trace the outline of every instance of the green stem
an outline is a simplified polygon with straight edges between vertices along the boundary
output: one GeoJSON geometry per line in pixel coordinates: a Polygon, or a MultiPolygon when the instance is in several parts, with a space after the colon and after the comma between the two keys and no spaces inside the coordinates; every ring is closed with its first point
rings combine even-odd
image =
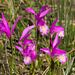
{"type": "MultiPolygon", "coordinates": [[[[51,74],[49,75],[53,75],[54,71],[54,63],[53,59],[50,59],[50,64],[51,62],[50,67],[51,74]]],[[[50,47],[52,47],[52,35],[50,38],[50,47]]],[[[51,51],[52,53],[52,48],[51,51]]]]}
{"type": "Polygon", "coordinates": [[[33,61],[33,66],[34,66],[33,70],[33,74],[31,75],[35,75],[35,61],[33,61]]]}
{"type": "Polygon", "coordinates": [[[49,75],[54,75],[54,62],[50,57],[50,60],[49,67],[50,65],[49,70],[49,75]]]}
{"type": "Polygon", "coordinates": [[[14,59],[14,53],[13,55],[14,52],[12,40],[12,35],[10,38],[10,43],[12,55],[12,60],[11,67],[10,74],[13,75],[13,71],[14,59]]]}
{"type": "Polygon", "coordinates": [[[51,58],[51,75],[54,75],[54,62],[51,58]]]}
{"type": "MultiPolygon", "coordinates": [[[[49,75],[51,75],[51,67],[49,67],[49,75]]],[[[50,59],[49,62],[50,60],[49,66],[51,66],[51,57],[50,59]]]]}
{"type": "Polygon", "coordinates": [[[37,28],[37,34],[36,39],[37,37],[36,42],[37,42],[36,47],[36,55],[37,53],[37,49],[39,37],[39,30],[37,28]]]}

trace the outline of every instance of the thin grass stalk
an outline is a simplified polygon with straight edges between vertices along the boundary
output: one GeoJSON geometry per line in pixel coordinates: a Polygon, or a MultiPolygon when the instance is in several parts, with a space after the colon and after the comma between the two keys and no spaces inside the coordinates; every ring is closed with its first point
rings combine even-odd
{"type": "Polygon", "coordinates": [[[49,68],[49,65],[42,74],[43,75],[48,72],[49,68]]]}
{"type": "Polygon", "coordinates": [[[54,4],[53,10],[54,9],[53,13],[54,11],[54,19],[56,17],[55,12],[55,7],[56,9],[55,5],[56,3],[55,2],[57,1],[54,1],[53,5],[54,4]]]}
{"type": "Polygon", "coordinates": [[[7,43],[7,39],[5,42],[5,49],[6,59],[6,63],[8,67],[8,69],[9,75],[10,75],[10,69],[7,56],[7,51],[6,47],[7,43]]]}
{"type": "Polygon", "coordinates": [[[45,0],[45,5],[47,5],[47,0],[45,0]]]}
{"type": "MultiPolygon", "coordinates": [[[[38,6],[40,10],[41,7],[41,3],[40,5],[39,0],[35,0],[35,1],[38,6]]],[[[40,11],[39,9],[38,11],[40,11]]]]}
{"type": "Polygon", "coordinates": [[[64,39],[66,43],[64,49],[67,50],[67,45],[68,47],[67,43],[68,39],[67,41],[67,24],[68,20],[67,22],[68,16],[68,0],[66,0],[64,5],[65,9],[64,13],[65,17],[65,29],[66,27],[65,32],[66,35],[64,39]]]}
{"type": "Polygon", "coordinates": [[[69,27],[70,23],[71,15],[72,3],[73,0],[70,0],[70,4],[69,15],[67,27],[67,39],[66,44],[66,48],[67,50],[69,39],[69,27]]]}
{"type": "MultiPolygon", "coordinates": [[[[60,24],[61,26],[64,22],[63,23],[64,19],[64,7],[65,1],[63,0],[60,2],[61,9],[60,7],[60,22],[61,20],[60,24]]],[[[63,46],[62,47],[63,43],[60,43],[60,48],[64,47],[63,46]]]]}
{"type": "MultiPolygon", "coordinates": [[[[73,37],[71,37],[71,41],[70,41],[71,43],[73,42],[73,38],[74,38],[74,28],[73,27],[74,25],[73,25],[73,22],[74,22],[74,16],[73,15],[74,15],[74,13],[72,13],[71,35],[70,36],[72,35],[73,37]],[[73,33],[73,34],[72,33],[73,33]]],[[[73,45],[71,44],[71,49],[73,49],[73,45]]],[[[72,1],[72,5],[73,5],[74,1],[72,1]]],[[[73,43],[73,44],[75,44],[73,43]]],[[[73,6],[72,6],[73,7],[73,6]]]]}
{"type": "Polygon", "coordinates": [[[64,5],[65,1],[63,0],[61,2],[61,23],[64,17],[64,5]]]}
{"type": "Polygon", "coordinates": [[[58,0],[58,11],[59,21],[59,25],[61,25],[61,21],[60,10],[60,0],[58,0]]]}
{"type": "Polygon", "coordinates": [[[53,5],[52,0],[50,0],[50,4],[52,9],[50,10],[51,14],[51,26],[53,22],[53,14],[54,16],[53,11],[53,5]]]}
{"type": "Polygon", "coordinates": [[[70,0],[70,7],[69,14],[68,25],[70,25],[71,13],[72,5],[72,1],[74,0],[70,0]]]}
{"type": "MultiPolygon", "coordinates": [[[[70,43],[72,43],[73,42],[74,34],[73,31],[74,33],[73,29],[74,31],[73,26],[73,16],[72,19],[72,23],[70,29],[70,36],[73,36],[73,37],[71,37],[70,43]]],[[[71,44],[70,48],[72,49],[72,45],[74,44],[71,44]]]]}
{"type": "MultiPolygon", "coordinates": [[[[67,28],[67,1],[65,1],[64,6],[65,8],[64,8],[64,21],[65,21],[65,28],[67,28]]],[[[65,43],[67,41],[66,38],[64,38],[65,43]]],[[[66,45],[64,46],[64,50],[66,49],[66,45]]],[[[65,33],[67,34],[67,30],[65,30],[65,33]]],[[[67,37],[65,36],[65,37],[67,37]]]]}

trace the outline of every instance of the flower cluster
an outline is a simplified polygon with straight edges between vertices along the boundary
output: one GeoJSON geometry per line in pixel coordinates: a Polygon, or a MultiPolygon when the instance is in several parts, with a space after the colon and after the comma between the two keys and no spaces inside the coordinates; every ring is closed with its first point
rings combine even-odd
{"type": "MultiPolygon", "coordinates": [[[[35,16],[36,21],[36,25],[32,25],[27,27],[28,28],[25,28],[20,38],[20,40],[17,44],[21,46],[19,46],[15,45],[15,46],[22,54],[24,58],[24,61],[25,65],[30,64],[31,64],[32,60],[34,62],[35,61],[37,56],[42,52],[48,53],[52,59],[53,60],[55,60],[55,56],[59,59],[59,63],[60,62],[63,64],[65,64],[68,59],[66,55],[68,53],[65,51],[57,48],[57,47],[60,43],[61,40],[58,41],[59,37],[62,37],[63,40],[64,34],[65,27],[64,29],[61,24],[61,26],[55,26],[55,25],[57,22],[58,18],[56,18],[56,19],[52,25],[50,31],[50,39],[51,37],[50,41],[51,45],[51,49],[47,48],[40,48],[41,51],[37,54],[36,53],[35,46],[36,48],[36,43],[34,43],[34,39],[28,39],[28,37],[32,34],[30,33],[29,33],[31,29],[35,28],[36,26],[37,28],[41,33],[43,35],[47,35],[49,33],[49,29],[47,25],[49,24],[47,23],[43,20],[43,19],[47,13],[51,10],[51,8],[45,9],[49,6],[43,6],[40,11],[41,12],[36,14],[34,10],[32,9],[30,9],[26,8],[25,10],[29,11],[29,12],[34,14],[35,16]],[[55,38],[53,42],[53,37],[54,33],[56,33],[56,37],[55,38]],[[23,38],[23,42],[19,42],[22,40],[23,38]]],[[[0,33],[3,34],[1,33],[6,33],[7,37],[10,39],[12,33],[13,35],[13,32],[16,26],[16,24],[20,18],[20,15],[18,18],[15,22],[12,28],[12,30],[10,30],[10,28],[5,18],[3,12],[2,15],[2,20],[0,20],[0,33]]]]}
{"type": "Polygon", "coordinates": [[[65,55],[67,52],[63,50],[57,48],[57,47],[60,43],[61,40],[58,41],[58,38],[59,36],[63,38],[64,36],[64,30],[65,28],[60,27],[62,26],[53,26],[56,24],[57,20],[57,18],[54,23],[52,25],[50,31],[51,38],[50,42],[52,47],[52,51],[51,52],[49,48],[41,48],[40,50],[45,52],[46,54],[47,52],[54,61],[56,55],[59,60],[60,63],[61,61],[62,65],[63,63],[64,65],[67,60],[68,59],[66,55],[65,55]],[[52,41],[53,34],[55,34],[53,33],[57,32],[56,36],[53,42],[52,41]],[[61,33],[61,34],[60,35],[60,33],[61,33]]]}
{"type": "Polygon", "coordinates": [[[29,64],[31,64],[31,61],[35,61],[37,56],[38,55],[42,52],[44,51],[46,54],[47,52],[54,61],[56,55],[59,60],[59,62],[62,62],[60,63],[65,64],[66,60],[67,62],[67,58],[66,54],[67,52],[63,50],[57,48],[57,47],[60,43],[60,39],[58,42],[58,37],[62,37],[63,40],[64,34],[65,27],[64,29],[61,24],[61,26],[55,26],[55,25],[57,22],[58,18],[56,18],[56,19],[52,25],[50,30],[50,34],[51,38],[50,41],[52,49],[52,50],[51,52],[49,48],[40,48],[41,51],[36,55],[35,46],[36,43],[33,43],[33,41],[29,39],[26,38],[30,35],[29,32],[32,28],[37,27],[37,28],[41,33],[43,35],[47,35],[48,32],[49,34],[49,29],[47,25],[47,24],[43,19],[47,13],[52,9],[50,8],[46,10],[45,9],[49,6],[43,6],[40,11],[41,12],[36,14],[34,10],[32,9],[30,9],[26,8],[25,10],[29,11],[29,12],[34,14],[35,16],[36,21],[36,25],[28,26],[30,27],[25,28],[21,36],[20,41],[23,37],[23,44],[20,42],[17,43],[23,47],[23,50],[21,47],[17,46],[15,46],[22,54],[24,57],[24,61],[26,65],[29,64]],[[55,38],[53,42],[52,43],[53,34],[56,33],[57,33],[55,38]]]}

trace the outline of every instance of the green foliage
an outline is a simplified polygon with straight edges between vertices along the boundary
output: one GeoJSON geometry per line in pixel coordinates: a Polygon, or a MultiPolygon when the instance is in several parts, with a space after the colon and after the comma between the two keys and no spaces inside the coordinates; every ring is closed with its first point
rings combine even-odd
{"type": "Polygon", "coordinates": [[[68,75],[72,67],[75,57],[74,57],[68,62],[67,66],[65,74],[66,72],[66,75],[68,75]]]}

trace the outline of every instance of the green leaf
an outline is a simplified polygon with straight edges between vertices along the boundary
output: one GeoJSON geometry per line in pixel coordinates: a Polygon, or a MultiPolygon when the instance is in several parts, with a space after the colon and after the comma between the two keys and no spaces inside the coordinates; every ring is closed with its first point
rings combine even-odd
{"type": "Polygon", "coordinates": [[[66,75],[68,75],[70,71],[74,61],[75,57],[73,57],[71,61],[70,59],[68,66],[67,64],[66,72],[66,75]]]}
{"type": "Polygon", "coordinates": [[[66,75],[64,69],[62,69],[63,71],[63,75],[66,75]]]}

